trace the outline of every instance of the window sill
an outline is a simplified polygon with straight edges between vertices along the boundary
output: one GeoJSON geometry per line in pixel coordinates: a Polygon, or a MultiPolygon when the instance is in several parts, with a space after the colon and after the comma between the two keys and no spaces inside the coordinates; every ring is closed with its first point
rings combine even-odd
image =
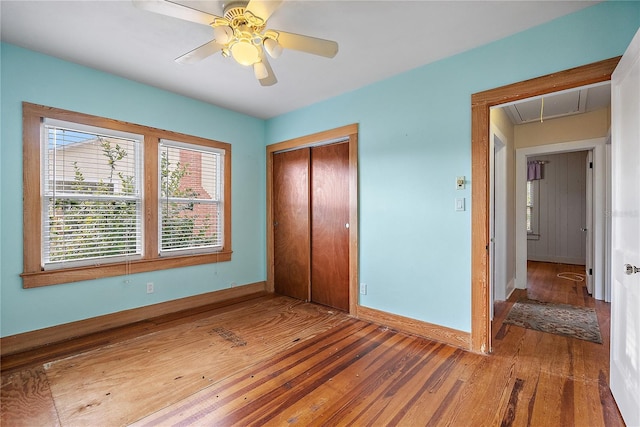
{"type": "Polygon", "coordinates": [[[25,273],[20,274],[23,280],[23,288],[33,288],[66,283],[127,275],[160,270],[221,262],[230,261],[232,251],[223,251],[210,254],[189,255],[167,258],[146,259],[127,262],[54,270],[25,273]]]}

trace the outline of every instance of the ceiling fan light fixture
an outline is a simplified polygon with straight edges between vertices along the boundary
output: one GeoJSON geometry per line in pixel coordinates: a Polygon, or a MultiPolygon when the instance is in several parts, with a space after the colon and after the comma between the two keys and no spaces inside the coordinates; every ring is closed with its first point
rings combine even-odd
{"type": "Polygon", "coordinates": [[[230,26],[226,25],[221,25],[213,27],[214,38],[216,42],[221,44],[225,44],[229,43],[232,39],[234,34],[233,30],[230,26]]]}
{"type": "Polygon", "coordinates": [[[253,64],[254,76],[255,74],[256,79],[261,80],[267,78],[269,74],[266,67],[262,61],[260,61],[253,64]]]}
{"type": "Polygon", "coordinates": [[[263,43],[265,49],[270,56],[275,59],[279,57],[282,54],[283,50],[282,46],[275,39],[267,37],[265,37],[263,43]]]}
{"type": "Polygon", "coordinates": [[[193,63],[219,52],[224,58],[231,57],[239,64],[245,66],[252,66],[255,75],[262,86],[270,86],[276,84],[277,80],[268,61],[268,56],[275,59],[280,57],[284,49],[291,49],[315,55],[332,58],[337,54],[338,46],[337,42],[298,34],[266,29],[268,19],[284,0],[223,0],[224,13],[223,17],[210,14],[180,3],[175,0],[156,0],[150,1],[134,0],[135,5],[149,11],[209,26],[213,34],[213,39],[175,59],[180,63],[193,63]]]}
{"type": "Polygon", "coordinates": [[[259,62],[260,56],[259,48],[253,44],[247,41],[239,41],[230,46],[231,54],[236,61],[240,64],[245,66],[249,66],[259,62]]]}

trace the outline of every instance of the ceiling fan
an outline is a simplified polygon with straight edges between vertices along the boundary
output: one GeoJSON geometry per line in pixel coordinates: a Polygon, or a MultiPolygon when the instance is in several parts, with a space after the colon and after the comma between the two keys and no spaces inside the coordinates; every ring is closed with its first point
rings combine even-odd
{"type": "Polygon", "coordinates": [[[232,1],[224,5],[224,17],[214,15],[167,0],[132,0],[135,6],[141,9],[209,26],[213,28],[213,38],[214,39],[175,59],[178,63],[193,63],[219,52],[225,57],[231,57],[242,65],[252,67],[256,78],[262,86],[270,86],[278,82],[269,63],[265,51],[273,58],[278,58],[284,49],[290,49],[330,58],[337,54],[338,44],[333,41],[276,30],[265,29],[267,21],[284,0],[264,0],[232,1]]]}

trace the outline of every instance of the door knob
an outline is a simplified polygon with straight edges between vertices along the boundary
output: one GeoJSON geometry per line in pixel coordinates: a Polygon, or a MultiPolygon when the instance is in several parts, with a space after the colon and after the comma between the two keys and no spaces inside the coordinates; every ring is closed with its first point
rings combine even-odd
{"type": "Polygon", "coordinates": [[[629,264],[625,264],[624,269],[625,267],[625,274],[629,275],[633,274],[638,273],[640,272],[640,268],[637,267],[629,264]]]}

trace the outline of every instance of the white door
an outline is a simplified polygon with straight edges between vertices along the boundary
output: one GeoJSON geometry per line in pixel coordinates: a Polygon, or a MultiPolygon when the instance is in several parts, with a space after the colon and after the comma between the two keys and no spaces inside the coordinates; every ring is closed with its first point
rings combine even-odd
{"type": "Polygon", "coordinates": [[[612,221],[612,265],[611,345],[610,356],[610,387],[624,420],[628,426],[640,426],[640,273],[636,269],[640,264],[640,48],[640,30],[635,36],[612,76],[612,221]]]}
{"type": "Polygon", "coordinates": [[[593,284],[593,260],[594,256],[593,235],[593,151],[589,150],[587,153],[586,164],[586,212],[585,219],[586,217],[585,227],[582,229],[585,233],[585,272],[587,292],[592,296],[594,291],[593,284]]]}

